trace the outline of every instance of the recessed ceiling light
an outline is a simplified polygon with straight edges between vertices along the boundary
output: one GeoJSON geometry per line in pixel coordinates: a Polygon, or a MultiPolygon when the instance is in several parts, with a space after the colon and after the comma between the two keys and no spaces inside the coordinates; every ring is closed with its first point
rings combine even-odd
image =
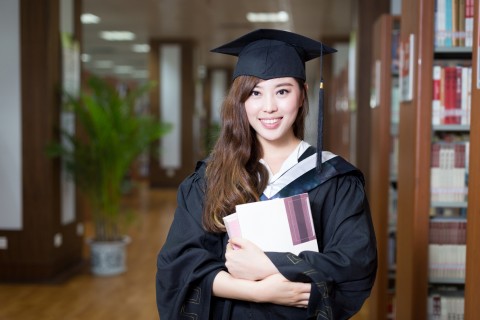
{"type": "Polygon", "coordinates": [[[113,61],[109,60],[98,60],[94,62],[95,67],[100,68],[111,68],[113,65],[113,61]]]}
{"type": "Polygon", "coordinates": [[[264,22],[274,23],[277,22],[288,22],[289,20],[289,15],[287,12],[283,11],[278,11],[280,12],[251,12],[247,13],[246,17],[248,21],[253,23],[264,22]]]}
{"type": "Polygon", "coordinates": [[[100,18],[97,16],[89,13],[85,13],[81,15],[81,22],[84,24],[97,24],[100,22],[100,18]]]}
{"type": "Polygon", "coordinates": [[[133,67],[132,66],[124,65],[114,66],[114,72],[118,74],[124,74],[131,73],[133,69],[133,67]]]}
{"type": "Polygon", "coordinates": [[[129,31],[103,31],[101,32],[100,33],[100,37],[105,40],[110,41],[130,41],[135,39],[135,34],[129,31]]]}
{"type": "Polygon", "coordinates": [[[133,46],[132,44],[132,49],[134,52],[141,53],[146,53],[150,51],[150,46],[147,44],[134,44],[133,46]]]}
{"type": "Polygon", "coordinates": [[[147,70],[135,70],[132,74],[133,77],[136,78],[140,79],[144,79],[148,78],[149,74],[147,70]]]}

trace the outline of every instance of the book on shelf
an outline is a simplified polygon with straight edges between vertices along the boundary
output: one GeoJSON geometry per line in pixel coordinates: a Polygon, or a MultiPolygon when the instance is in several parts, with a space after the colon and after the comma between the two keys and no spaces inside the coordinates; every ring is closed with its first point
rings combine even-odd
{"type": "Polygon", "coordinates": [[[392,47],[391,56],[392,56],[391,71],[393,75],[398,75],[399,71],[400,58],[399,56],[400,36],[400,30],[398,29],[393,29],[392,32],[392,40],[391,38],[392,43],[392,47]]]}
{"type": "Polygon", "coordinates": [[[264,251],[277,252],[290,252],[297,254],[303,251],[319,251],[312,216],[308,193],[301,194],[288,197],[242,204],[236,206],[236,212],[223,218],[228,234],[230,238],[237,237],[245,238],[253,242],[264,251]]]}
{"type": "Polygon", "coordinates": [[[435,0],[435,47],[472,47],[473,41],[473,27],[474,5],[474,0],[435,0]]]}
{"type": "Polygon", "coordinates": [[[463,283],[465,279],[466,248],[466,244],[429,244],[429,265],[428,269],[429,273],[429,278],[431,282],[446,283],[463,283]]]}
{"type": "Polygon", "coordinates": [[[466,201],[468,190],[467,186],[468,180],[468,155],[469,141],[457,142],[450,142],[441,141],[432,143],[431,152],[431,202],[461,202],[466,201]]]}
{"type": "Polygon", "coordinates": [[[439,219],[435,218],[435,219],[430,220],[430,225],[429,242],[432,244],[466,244],[466,229],[467,223],[466,219],[439,219]]]}
{"type": "Polygon", "coordinates": [[[433,218],[429,224],[429,277],[431,281],[438,282],[444,282],[462,283],[465,278],[466,248],[466,229],[467,223],[466,219],[458,218],[433,218]]]}
{"type": "Polygon", "coordinates": [[[432,76],[433,82],[432,109],[432,125],[470,125],[471,100],[471,84],[472,70],[471,66],[465,65],[442,65],[437,63],[433,67],[433,72],[432,76]]]}
{"type": "Polygon", "coordinates": [[[439,293],[433,293],[428,298],[428,304],[427,309],[428,319],[436,320],[451,319],[464,319],[464,297],[456,295],[446,295],[439,293]]]}

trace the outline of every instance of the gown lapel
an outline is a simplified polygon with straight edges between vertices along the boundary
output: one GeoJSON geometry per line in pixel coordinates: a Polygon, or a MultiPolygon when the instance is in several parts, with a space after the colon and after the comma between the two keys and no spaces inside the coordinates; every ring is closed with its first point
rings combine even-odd
{"type": "Polygon", "coordinates": [[[316,169],[316,162],[317,154],[315,148],[310,147],[300,156],[298,164],[295,167],[280,178],[284,182],[285,187],[269,197],[263,193],[260,198],[261,201],[279,198],[283,198],[307,192],[317,187],[331,178],[342,173],[348,172],[357,169],[337,155],[336,156],[328,152],[324,152],[327,156],[322,159],[323,165],[320,174],[316,169]]]}

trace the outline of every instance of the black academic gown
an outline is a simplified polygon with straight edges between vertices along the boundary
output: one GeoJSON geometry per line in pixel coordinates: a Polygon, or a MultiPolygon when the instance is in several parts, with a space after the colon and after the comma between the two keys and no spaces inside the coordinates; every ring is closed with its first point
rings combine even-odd
{"type": "MultiPolygon", "coordinates": [[[[157,305],[161,320],[186,319],[190,320],[225,319],[347,319],[357,312],[370,293],[375,278],[377,263],[375,238],[362,174],[345,160],[337,156],[323,163],[322,172],[318,173],[312,169],[283,189],[276,197],[283,197],[308,191],[320,253],[307,251],[295,255],[290,253],[266,252],[267,255],[286,278],[292,281],[313,283],[309,304],[306,309],[217,298],[212,295],[213,280],[219,271],[225,270],[225,248],[229,237],[224,233],[218,234],[205,232],[202,226],[202,213],[205,184],[205,162],[200,162],[193,174],[180,185],[177,198],[178,205],[168,237],[158,256],[156,282],[157,305]]],[[[299,161],[315,152],[311,146],[302,156],[299,161]]]]}

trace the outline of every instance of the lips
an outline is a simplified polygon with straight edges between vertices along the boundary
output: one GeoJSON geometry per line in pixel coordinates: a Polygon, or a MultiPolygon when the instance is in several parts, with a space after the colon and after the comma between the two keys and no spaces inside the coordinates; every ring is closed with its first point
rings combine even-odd
{"type": "Polygon", "coordinates": [[[263,123],[261,124],[269,125],[273,125],[279,122],[282,118],[280,117],[276,118],[264,118],[258,119],[263,123]]]}

